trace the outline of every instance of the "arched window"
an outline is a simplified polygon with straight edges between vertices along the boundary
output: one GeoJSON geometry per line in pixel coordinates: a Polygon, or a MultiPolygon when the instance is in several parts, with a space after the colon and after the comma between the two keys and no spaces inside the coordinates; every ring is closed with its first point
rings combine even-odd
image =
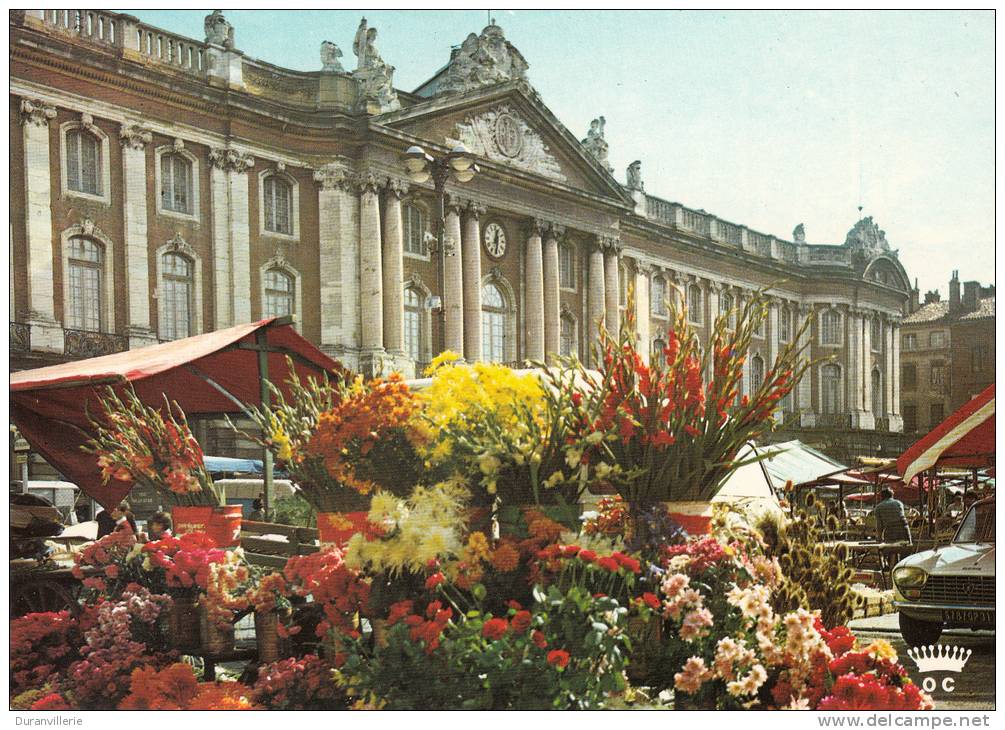
{"type": "Polygon", "coordinates": [[[667,317],[667,289],[665,279],[661,276],[657,276],[652,279],[651,288],[651,310],[652,316],[662,318],[667,317]]]}
{"type": "Polygon", "coordinates": [[[735,322],[735,311],[734,313],[735,301],[733,295],[728,292],[723,292],[720,299],[720,315],[726,317],[727,327],[733,327],[735,322]]]}
{"type": "Polygon", "coordinates": [[[492,283],[486,283],[482,289],[482,354],[486,361],[493,362],[501,362],[505,360],[506,301],[499,287],[492,283]]]}
{"type": "Polygon", "coordinates": [[[755,394],[764,382],[765,370],[765,363],[760,355],[755,355],[751,360],[750,383],[750,390],[751,398],[755,394]]]}
{"type": "Polygon", "coordinates": [[[425,257],[427,253],[425,241],[425,217],[422,209],[413,204],[406,203],[402,208],[402,218],[404,238],[404,249],[406,253],[425,257]]]}
{"type": "Polygon", "coordinates": [[[160,159],[161,191],[161,205],[162,209],[189,215],[193,214],[193,184],[192,163],[182,155],[173,152],[169,152],[162,155],[160,159]]]}
{"type": "Polygon", "coordinates": [[[873,368],[871,375],[871,383],[872,411],[875,417],[880,417],[884,415],[883,404],[884,396],[882,375],[879,368],[873,368]]]}
{"type": "Polygon", "coordinates": [[[691,322],[699,324],[703,323],[703,294],[699,285],[695,284],[691,284],[688,288],[688,317],[691,322]]]}
{"type": "Polygon", "coordinates": [[[69,328],[90,331],[103,331],[106,313],[102,304],[104,296],[104,265],[105,253],[102,244],[88,238],[76,236],[69,240],[68,262],[69,300],[66,305],[66,319],[69,328]]]}
{"type": "Polygon", "coordinates": [[[831,309],[827,309],[822,314],[820,319],[821,337],[821,344],[828,345],[839,345],[841,342],[841,334],[840,330],[841,322],[841,315],[837,310],[831,309]]]}
{"type": "Polygon", "coordinates": [[[414,287],[407,287],[404,293],[404,346],[407,356],[416,362],[421,361],[422,345],[422,296],[414,287]]]}
{"type": "Polygon", "coordinates": [[[830,415],[839,413],[840,409],[841,381],[841,371],[839,366],[834,364],[828,364],[821,367],[822,413],[830,415]]]}
{"type": "Polygon", "coordinates": [[[263,183],[264,226],[267,231],[288,235],[293,235],[292,215],[293,203],[293,195],[292,184],[284,178],[278,175],[273,174],[265,177],[263,183]]]}
{"type": "Polygon", "coordinates": [[[263,317],[285,316],[294,314],[295,283],[294,278],[280,268],[273,268],[265,271],[263,317]]]}
{"type": "Polygon", "coordinates": [[[561,328],[560,335],[560,355],[568,357],[578,353],[576,331],[576,321],[569,313],[562,313],[560,323],[561,328]]]}
{"type": "Polygon", "coordinates": [[[83,128],[69,129],[65,134],[67,189],[93,195],[102,195],[101,181],[102,177],[101,142],[95,135],[83,128]]]}
{"type": "Polygon", "coordinates": [[[666,344],[665,340],[661,336],[654,339],[652,346],[652,352],[651,356],[653,365],[657,366],[661,366],[665,365],[666,355],[664,351],[666,344]]]}
{"type": "Polygon", "coordinates": [[[792,338],[792,312],[788,307],[782,306],[779,311],[779,341],[789,343],[792,338]]]}
{"type": "Polygon", "coordinates": [[[180,339],[191,335],[193,328],[194,292],[194,264],[186,257],[177,253],[164,253],[161,260],[162,282],[158,307],[160,314],[160,338],[168,340],[180,339]]]}
{"type": "Polygon", "coordinates": [[[576,287],[576,279],[574,250],[571,245],[566,244],[559,246],[559,264],[560,288],[574,290],[576,287]]]}

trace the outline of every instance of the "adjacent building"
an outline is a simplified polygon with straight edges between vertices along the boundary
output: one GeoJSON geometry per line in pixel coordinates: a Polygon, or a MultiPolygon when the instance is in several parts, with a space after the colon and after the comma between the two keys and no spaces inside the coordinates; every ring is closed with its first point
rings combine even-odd
{"type": "Polygon", "coordinates": [[[398,369],[410,376],[445,348],[471,360],[518,362],[563,352],[588,360],[602,318],[609,326],[620,319],[631,290],[638,302],[637,334],[643,342],[656,342],[668,326],[667,300],[684,305],[705,338],[718,313],[737,307],[761,288],[770,294],[770,315],[751,347],[742,389],[755,389],[778,352],[813,314],[805,342],[812,358],[821,358],[783,405],[789,428],[892,434],[901,431],[901,323],[912,287],[884,233],[870,217],[855,221],[843,242],[811,244],[802,224],[783,238],[646,191],[640,160],[619,181],[608,163],[608,138],[600,115],[583,138],[572,133],[548,108],[529,82],[527,61],[494,23],[428,64],[440,71],[411,93],[397,88],[374,29],[361,22],[354,45],[355,69],[344,69],[341,50],[326,41],[315,72],[292,71],[241,53],[234,29],[219,11],[206,17],[203,40],[173,35],[120,12],[48,10],[10,13],[11,341],[11,368],[21,368],[148,345],[272,315],[293,314],[301,333],[347,365],[366,371],[398,369]],[[409,183],[400,160],[412,144],[440,156],[460,143],[476,155],[481,170],[469,183],[446,185],[445,246],[438,248],[431,229],[440,207],[431,183],[409,183]]]}
{"type": "Polygon", "coordinates": [[[949,299],[944,301],[938,291],[927,291],[923,305],[916,287],[912,292],[911,312],[903,321],[901,336],[902,368],[901,376],[904,431],[909,434],[928,431],[965,402],[994,382],[995,349],[995,285],[983,286],[974,280],[961,284],[955,270],[949,283],[949,299]]]}

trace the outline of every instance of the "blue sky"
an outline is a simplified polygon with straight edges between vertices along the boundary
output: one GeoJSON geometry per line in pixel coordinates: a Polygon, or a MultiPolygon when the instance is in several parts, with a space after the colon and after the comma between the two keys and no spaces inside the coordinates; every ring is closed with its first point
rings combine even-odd
{"type": "MultiPolygon", "coordinates": [[[[804,222],[810,243],[840,243],[858,216],[858,204],[878,222],[921,289],[946,288],[951,269],[959,269],[962,280],[994,281],[994,22],[993,12],[888,11],[884,12],[568,11],[496,10],[491,13],[530,64],[529,79],[549,107],[576,136],[583,137],[592,117],[604,114],[611,158],[619,180],[630,161],[641,158],[646,191],[788,239],[795,224],[804,222]]],[[[385,61],[396,67],[395,86],[412,91],[449,59],[449,48],[486,25],[486,10],[420,11],[229,11],[224,12],[236,29],[236,46],[247,54],[295,70],[318,70],[320,42],[331,39],[344,51],[343,65],[353,68],[352,39],[361,14],[378,30],[378,46],[385,61]]],[[[130,11],[143,21],[191,37],[202,38],[204,11],[130,11]]]]}

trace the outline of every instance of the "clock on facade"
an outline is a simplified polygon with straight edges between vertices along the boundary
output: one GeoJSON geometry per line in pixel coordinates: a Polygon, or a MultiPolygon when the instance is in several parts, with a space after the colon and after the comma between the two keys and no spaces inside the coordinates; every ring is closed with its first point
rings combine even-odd
{"type": "Polygon", "coordinates": [[[490,257],[497,259],[502,258],[505,254],[507,242],[505,231],[499,223],[489,223],[484,230],[484,242],[485,248],[490,257]]]}

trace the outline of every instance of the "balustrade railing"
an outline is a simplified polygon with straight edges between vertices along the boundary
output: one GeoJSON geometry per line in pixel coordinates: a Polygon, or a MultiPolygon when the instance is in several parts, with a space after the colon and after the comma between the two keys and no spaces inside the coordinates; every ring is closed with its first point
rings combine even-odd
{"type": "Polygon", "coordinates": [[[719,220],[717,226],[720,240],[731,245],[740,245],[742,240],[740,228],[736,225],[719,220]]]}
{"type": "Polygon", "coordinates": [[[204,43],[195,42],[185,37],[169,33],[149,25],[136,24],[136,49],[140,54],[152,59],[195,75],[204,75],[207,69],[206,48],[204,43]]]}
{"type": "Polygon", "coordinates": [[[60,9],[62,10],[43,10],[43,21],[46,25],[90,41],[101,44],[121,47],[123,43],[123,29],[124,21],[115,14],[97,10],[60,9]]]}
{"type": "Polygon", "coordinates": [[[648,217],[671,225],[676,223],[673,204],[658,198],[647,196],[646,201],[646,212],[648,217]]]}
{"type": "Polygon", "coordinates": [[[128,338],[122,335],[73,329],[64,329],[64,355],[86,358],[106,355],[128,350],[128,338]]]}
{"type": "Polygon", "coordinates": [[[30,351],[30,324],[15,322],[10,322],[9,348],[11,352],[17,352],[22,353],[30,351]]]}
{"type": "Polygon", "coordinates": [[[683,227],[692,231],[705,235],[709,235],[709,220],[705,215],[683,207],[681,210],[682,215],[681,222],[683,227]]]}

